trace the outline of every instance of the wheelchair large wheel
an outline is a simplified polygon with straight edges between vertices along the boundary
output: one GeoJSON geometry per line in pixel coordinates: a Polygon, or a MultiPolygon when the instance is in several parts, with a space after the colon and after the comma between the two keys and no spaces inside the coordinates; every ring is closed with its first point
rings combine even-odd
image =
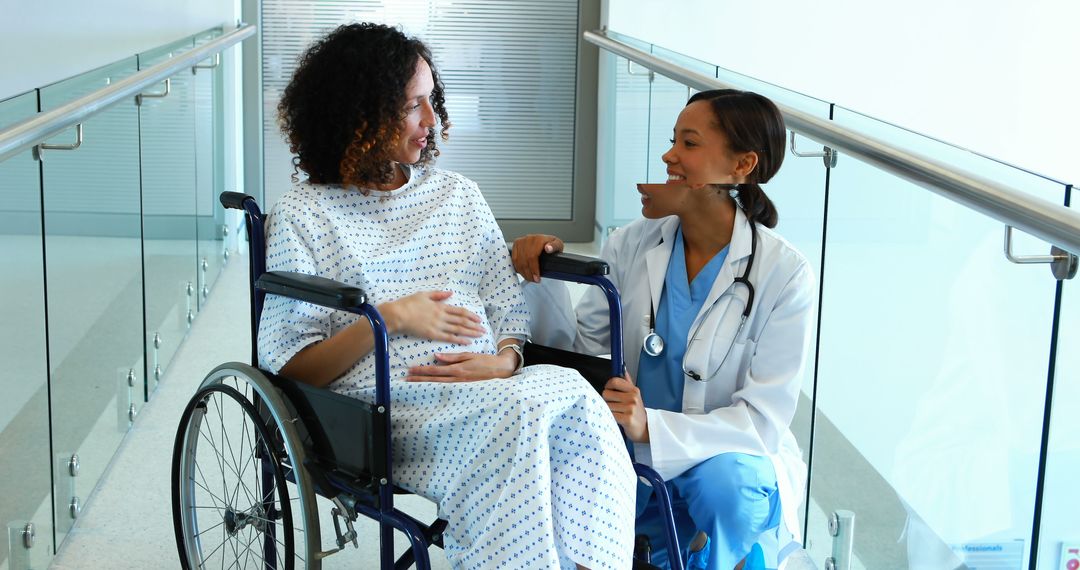
{"type": "Polygon", "coordinates": [[[261,372],[244,364],[230,363],[217,367],[204,381],[183,412],[174,447],[172,489],[174,527],[181,564],[185,568],[319,569],[321,565],[318,554],[320,545],[318,517],[313,485],[304,466],[304,451],[291,419],[295,418],[277,390],[261,372]]]}

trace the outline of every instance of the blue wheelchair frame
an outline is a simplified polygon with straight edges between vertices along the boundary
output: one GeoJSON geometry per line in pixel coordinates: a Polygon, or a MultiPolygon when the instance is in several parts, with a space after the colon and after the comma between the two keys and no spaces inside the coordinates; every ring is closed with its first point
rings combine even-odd
{"type": "MultiPolygon", "coordinates": [[[[322,434],[323,457],[349,456],[349,462],[359,468],[339,469],[339,465],[307,460],[303,466],[292,465],[293,469],[306,468],[315,484],[315,493],[332,499],[342,494],[357,500],[350,504],[356,512],[376,521],[380,529],[380,560],[382,569],[407,568],[413,564],[420,570],[430,570],[428,547],[433,544],[442,547],[442,533],[448,523],[440,519],[426,525],[394,507],[395,488],[392,475],[389,348],[385,322],[361,289],[321,277],[294,273],[266,271],[264,217],[253,197],[241,193],[224,192],[220,199],[225,208],[244,210],[250,243],[249,260],[251,304],[252,364],[258,365],[257,342],[259,322],[266,294],[276,294],[359,315],[368,320],[373,332],[376,369],[375,403],[364,402],[260,372],[286,395],[297,410],[307,410],[306,415],[298,413],[298,418],[313,435],[321,430],[320,421],[327,414],[347,416],[352,424],[363,423],[361,440],[335,441],[332,434],[322,434]],[[402,531],[410,541],[410,549],[394,561],[393,528],[402,531]],[[360,452],[342,451],[344,446],[361,447],[360,452]],[[346,406],[350,409],[343,415],[341,406],[346,406]]],[[[621,304],[615,287],[605,276],[608,272],[607,263],[589,258],[562,254],[541,259],[541,270],[544,277],[598,286],[608,300],[611,332],[611,376],[622,376],[624,372],[621,304]]],[[[671,507],[671,499],[660,475],[646,465],[634,464],[635,472],[651,484],[658,497],[665,520],[673,570],[683,570],[671,507]]],[[[266,568],[277,568],[274,528],[272,524],[263,547],[266,568]]],[[[274,489],[274,467],[270,458],[262,457],[262,481],[265,489],[274,489]]],[[[187,564],[183,539],[178,528],[177,539],[182,561],[187,564]]],[[[178,432],[176,453],[180,453],[181,436],[178,432]]],[[[177,502],[174,488],[174,517],[177,502]]]]}
{"type": "MultiPolygon", "coordinates": [[[[541,260],[541,277],[596,286],[602,290],[608,303],[611,346],[611,377],[622,377],[625,373],[625,362],[623,356],[623,333],[621,301],[617,290],[610,280],[603,276],[610,272],[606,263],[582,257],[575,264],[574,268],[569,267],[563,268],[566,259],[573,261],[579,257],[561,253],[560,257],[541,260]],[[584,271],[575,268],[584,266],[584,271]],[[583,265],[582,261],[589,261],[583,265]]],[[[652,487],[657,497],[665,527],[669,548],[672,570],[683,570],[683,566],[672,508],[671,498],[663,479],[655,470],[644,464],[634,462],[634,468],[637,475],[647,481],[652,487]]]]}

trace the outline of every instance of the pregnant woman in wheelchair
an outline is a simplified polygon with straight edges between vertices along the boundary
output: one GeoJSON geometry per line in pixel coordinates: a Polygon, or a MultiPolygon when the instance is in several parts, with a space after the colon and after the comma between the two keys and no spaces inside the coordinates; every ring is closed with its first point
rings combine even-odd
{"type": "MultiPolygon", "coordinates": [[[[446,554],[454,568],[629,568],[632,548],[635,477],[615,420],[597,392],[577,372],[550,366],[521,367],[520,343],[527,336],[529,316],[500,231],[475,182],[432,166],[438,138],[446,139],[449,126],[442,86],[427,47],[393,28],[366,23],[340,27],[308,49],[280,101],[279,117],[299,170],[307,175],[275,204],[267,225],[267,270],[315,274],[363,288],[384,318],[390,334],[394,475],[397,485],[435,501],[449,525],[444,535],[446,554]]],[[[373,332],[365,319],[282,297],[269,296],[258,328],[261,365],[286,377],[367,401],[374,401],[373,332]]]]}

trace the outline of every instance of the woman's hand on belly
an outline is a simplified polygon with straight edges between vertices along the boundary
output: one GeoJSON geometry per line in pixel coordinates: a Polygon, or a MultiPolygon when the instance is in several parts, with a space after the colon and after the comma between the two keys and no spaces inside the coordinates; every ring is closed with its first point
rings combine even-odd
{"type": "Polygon", "coordinates": [[[504,351],[497,355],[466,352],[456,353],[439,353],[434,356],[439,364],[410,367],[406,381],[419,382],[463,382],[510,377],[517,368],[516,354],[511,351],[504,351]]]}
{"type": "Polygon", "coordinates": [[[422,291],[399,299],[378,305],[378,310],[383,317],[391,334],[403,334],[438,341],[464,345],[472,344],[472,338],[478,338],[486,334],[481,318],[467,309],[450,305],[444,302],[454,294],[450,291],[422,291]]]}

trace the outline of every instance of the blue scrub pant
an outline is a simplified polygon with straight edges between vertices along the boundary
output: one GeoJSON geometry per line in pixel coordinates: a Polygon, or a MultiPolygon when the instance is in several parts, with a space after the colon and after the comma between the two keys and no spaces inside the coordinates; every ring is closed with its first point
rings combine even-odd
{"type": "MultiPolygon", "coordinates": [[[[709,536],[708,559],[699,565],[695,559],[695,567],[711,570],[730,570],[748,555],[763,532],[777,527],[781,520],[780,503],[775,472],[769,458],[738,453],[725,453],[705,461],[666,483],[673,502],[673,513],[684,561],[689,543],[699,529],[709,536]]],[[[639,482],[638,491],[636,533],[648,535],[652,550],[652,564],[664,568],[669,568],[667,542],[664,525],[660,516],[658,502],[650,486],[639,482]]]]}

